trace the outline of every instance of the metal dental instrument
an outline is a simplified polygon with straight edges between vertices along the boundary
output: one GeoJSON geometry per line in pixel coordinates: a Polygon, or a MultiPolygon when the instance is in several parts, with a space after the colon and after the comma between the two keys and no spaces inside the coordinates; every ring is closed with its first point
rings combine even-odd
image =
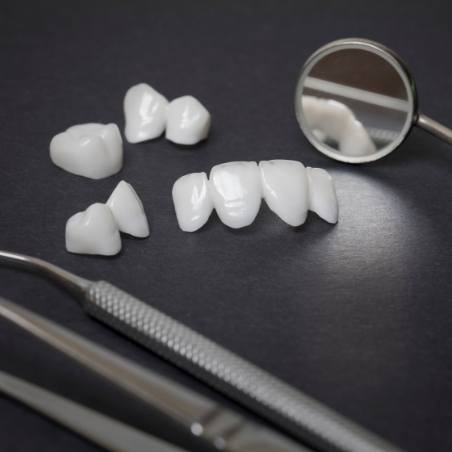
{"type": "Polygon", "coordinates": [[[189,433],[202,439],[215,448],[219,448],[227,452],[310,452],[306,448],[270,429],[247,420],[241,416],[213,401],[128,360],[32,312],[0,297],[0,316],[10,321],[113,383],[127,391],[184,427],[189,433]]]}
{"type": "Polygon", "coordinates": [[[0,263],[17,265],[41,274],[62,285],[76,294],[81,300],[81,304],[85,312],[124,334],[274,423],[303,441],[321,450],[340,452],[394,452],[398,449],[344,417],[275,377],[145,303],[104,281],[93,282],[79,277],[51,264],[39,259],[11,252],[0,251],[0,263]]]}
{"type": "Polygon", "coordinates": [[[17,400],[95,443],[112,452],[185,452],[178,448],[116,420],[62,397],[49,391],[4,372],[0,371],[0,391],[17,400]]]}

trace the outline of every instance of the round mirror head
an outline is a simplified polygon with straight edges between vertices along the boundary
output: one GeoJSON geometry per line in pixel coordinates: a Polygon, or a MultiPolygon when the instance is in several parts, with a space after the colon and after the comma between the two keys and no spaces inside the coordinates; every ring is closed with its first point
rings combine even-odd
{"type": "Polygon", "coordinates": [[[362,163],[376,160],[386,155],[396,148],[405,139],[413,124],[417,110],[415,85],[403,63],[392,51],[377,43],[362,39],[347,39],[333,42],[321,48],[310,57],[304,66],[297,85],[295,103],[296,115],[301,128],[308,139],[319,151],[334,159],[350,163],[362,163]]]}

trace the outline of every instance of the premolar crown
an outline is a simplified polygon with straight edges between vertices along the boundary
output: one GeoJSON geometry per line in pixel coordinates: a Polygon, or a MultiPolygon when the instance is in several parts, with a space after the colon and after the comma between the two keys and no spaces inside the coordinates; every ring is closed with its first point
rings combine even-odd
{"type": "Polygon", "coordinates": [[[254,162],[231,162],[218,165],[213,167],[208,181],[205,173],[195,173],[186,175],[178,179],[173,186],[173,200],[179,225],[182,230],[192,232],[202,227],[207,221],[214,207],[221,221],[230,228],[240,228],[251,225],[258,213],[263,196],[270,209],[289,225],[298,226],[305,222],[308,210],[315,212],[327,222],[336,223],[338,216],[338,205],[333,180],[326,170],[315,168],[305,168],[301,162],[286,160],[260,161],[259,166],[254,162]]]}
{"type": "Polygon", "coordinates": [[[166,125],[166,116],[168,104],[168,100],[154,89],[150,86],[144,83],[140,83],[131,87],[127,92],[124,99],[124,111],[126,124],[125,129],[125,135],[128,142],[133,143],[137,143],[153,139],[159,137],[164,132],[166,125]]]}
{"type": "Polygon", "coordinates": [[[149,227],[147,218],[144,210],[143,203],[136,192],[130,184],[124,181],[120,181],[108,199],[107,204],[110,208],[117,223],[120,231],[136,237],[143,238],[149,236],[149,227]]]}
{"type": "Polygon", "coordinates": [[[168,107],[167,112],[166,138],[171,141],[177,144],[188,145],[193,145],[207,138],[209,132],[211,121],[210,115],[206,108],[195,98],[187,95],[178,98],[171,101],[168,107]]]}

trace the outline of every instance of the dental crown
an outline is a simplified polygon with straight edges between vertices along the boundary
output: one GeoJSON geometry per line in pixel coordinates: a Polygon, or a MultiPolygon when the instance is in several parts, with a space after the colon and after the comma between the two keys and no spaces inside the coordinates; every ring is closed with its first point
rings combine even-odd
{"type": "Polygon", "coordinates": [[[269,208],[284,221],[291,226],[301,226],[305,221],[309,209],[329,223],[336,223],[338,219],[338,204],[333,180],[326,170],[306,167],[300,162],[288,160],[272,160],[259,162],[230,162],[212,167],[208,180],[206,173],[193,173],[181,177],[173,184],[172,195],[178,224],[183,231],[194,232],[203,226],[215,209],[221,221],[227,226],[235,229],[248,226],[253,223],[259,211],[262,198],[266,201],[269,208]]]}

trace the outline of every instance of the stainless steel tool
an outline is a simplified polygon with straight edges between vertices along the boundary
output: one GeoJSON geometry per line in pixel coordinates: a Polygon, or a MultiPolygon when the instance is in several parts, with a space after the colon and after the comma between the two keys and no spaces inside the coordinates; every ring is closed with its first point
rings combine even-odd
{"type": "Polygon", "coordinates": [[[32,408],[42,414],[106,449],[113,452],[183,452],[185,451],[102,414],[64,398],[47,390],[1,371],[0,372],[0,391],[32,408]]]}
{"type": "MultiPolygon", "coordinates": [[[[120,356],[82,337],[55,323],[0,297],[0,317],[7,319],[93,371],[101,375],[113,383],[137,397],[184,427],[192,434],[204,440],[216,449],[220,449],[226,452],[310,452],[306,448],[272,430],[248,420],[204,396],[198,394],[120,356]]],[[[132,447],[129,451],[135,451],[132,447]]]]}
{"type": "Polygon", "coordinates": [[[321,450],[348,452],[385,452],[399,450],[392,445],[275,377],[145,303],[104,281],[93,282],[79,277],[43,260],[11,252],[0,251],[0,263],[17,265],[41,274],[64,286],[78,296],[85,311],[94,317],[131,338],[279,426],[303,441],[321,450]]]}

